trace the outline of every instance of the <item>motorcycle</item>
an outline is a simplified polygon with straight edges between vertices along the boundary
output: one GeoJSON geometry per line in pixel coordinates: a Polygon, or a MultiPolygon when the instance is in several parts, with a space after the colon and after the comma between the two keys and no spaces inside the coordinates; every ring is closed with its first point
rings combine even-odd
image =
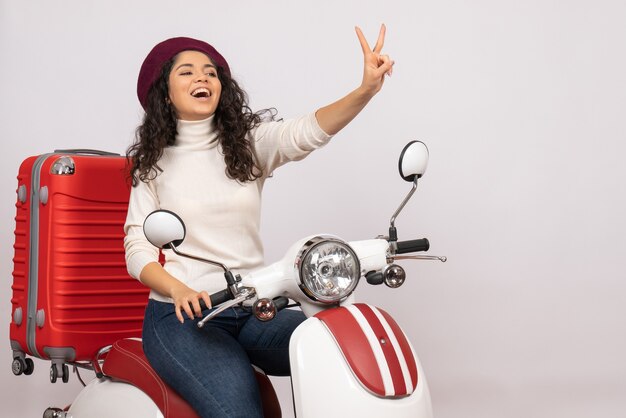
{"type": "MultiPolygon", "coordinates": [[[[270,265],[240,276],[218,261],[203,259],[177,250],[185,237],[185,225],[177,215],[166,210],[155,211],[146,218],[143,228],[147,239],[155,246],[182,256],[219,266],[224,270],[226,285],[224,290],[211,295],[213,309],[196,324],[199,328],[228,308],[238,305],[251,310],[260,321],[270,321],[293,300],[308,318],[293,332],[289,347],[294,408],[297,417],[392,416],[398,418],[432,418],[432,409],[428,385],[419,360],[405,333],[387,312],[374,306],[355,302],[354,292],[362,277],[371,285],[385,284],[391,288],[399,288],[406,280],[405,270],[395,262],[408,259],[446,261],[446,257],[409,254],[429,250],[429,242],[426,238],[399,242],[394,221],[413,195],[428,163],[428,149],[424,143],[415,140],[405,146],[399,158],[399,171],[402,178],[413,184],[411,189],[391,218],[388,235],[367,240],[347,242],[335,236],[319,235],[300,239],[289,248],[282,259],[270,265]]],[[[153,417],[193,417],[197,415],[184,400],[163,383],[149,365],[143,354],[140,340],[126,339],[104,348],[87,368],[93,368],[97,377],[86,385],[68,409],[48,408],[43,418],[100,418],[116,416],[153,417]]],[[[280,407],[268,378],[257,369],[257,377],[261,388],[265,417],[281,417],[280,407]]]]}

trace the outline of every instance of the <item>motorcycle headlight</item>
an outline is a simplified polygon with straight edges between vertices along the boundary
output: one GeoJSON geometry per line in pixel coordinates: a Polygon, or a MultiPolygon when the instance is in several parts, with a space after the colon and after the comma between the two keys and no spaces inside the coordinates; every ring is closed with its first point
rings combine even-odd
{"type": "Polygon", "coordinates": [[[360,265],[359,260],[353,249],[346,243],[338,238],[326,236],[317,236],[305,243],[299,252],[295,262],[302,291],[311,299],[328,304],[336,303],[346,298],[354,291],[360,277],[360,265]]]}

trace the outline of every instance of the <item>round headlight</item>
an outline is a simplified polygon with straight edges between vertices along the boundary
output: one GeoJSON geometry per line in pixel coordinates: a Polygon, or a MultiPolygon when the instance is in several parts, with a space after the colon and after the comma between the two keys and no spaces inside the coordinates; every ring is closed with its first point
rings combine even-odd
{"type": "Polygon", "coordinates": [[[323,236],[313,238],[303,245],[296,259],[296,267],[298,271],[301,289],[309,297],[314,300],[325,303],[336,303],[346,298],[354,291],[360,277],[360,267],[359,260],[352,248],[345,242],[333,237],[323,236]]]}

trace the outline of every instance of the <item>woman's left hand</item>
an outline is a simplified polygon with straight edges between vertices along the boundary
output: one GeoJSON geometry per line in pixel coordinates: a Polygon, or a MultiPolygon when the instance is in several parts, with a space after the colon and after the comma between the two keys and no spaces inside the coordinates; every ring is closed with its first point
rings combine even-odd
{"type": "Polygon", "coordinates": [[[387,55],[381,53],[384,43],[386,31],[384,23],[380,29],[378,38],[372,50],[359,27],[355,28],[363,53],[364,59],[364,65],[363,78],[361,86],[366,91],[373,96],[382,88],[386,74],[391,76],[393,69],[394,61],[387,55]]]}
{"type": "Polygon", "coordinates": [[[384,43],[386,29],[385,25],[381,25],[377,41],[373,49],[370,48],[360,28],[355,28],[364,55],[364,66],[363,77],[361,85],[344,97],[332,103],[317,110],[316,117],[319,125],[327,134],[334,135],[346,126],[367,104],[382,87],[386,75],[391,75],[394,63],[389,56],[381,53],[384,43]]]}

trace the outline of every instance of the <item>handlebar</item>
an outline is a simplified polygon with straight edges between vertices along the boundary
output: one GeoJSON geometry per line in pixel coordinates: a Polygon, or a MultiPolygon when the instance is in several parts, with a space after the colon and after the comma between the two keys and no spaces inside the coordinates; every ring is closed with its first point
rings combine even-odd
{"type": "MultiPolygon", "coordinates": [[[[218,292],[211,294],[210,297],[212,308],[227,301],[233,299],[229,289],[225,289],[218,292]]],[[[199,302],[201,310],[206,310],[207,308],[206,304],[205,304],[204,300],[200,299],[199,302]]]]}
{"type": "MultiPolygon", "coordinates": [[[[232,295],[228,289],[225,289],[218,292],[211,294],[210,297],[211,303],[213,308],[229,300],[233,299],[232,295]]],[[[274,303],[278,312],[288,306],[289,302],[289,299],[283,296],[273,298],[274,303]]],[[[201,298],[199,302],[201,310],[206,310],[207,307],[204,301],[201,298]]]]}
{"type": "Polygon", "coordinates": [[[277,311],[281,311],[283,309],[288,306],[289,300],[287,297],[281,296],[273,299],[274,304],[275,304],[277,311]]]}
{"type": "Polygon", "coordinates": [[[412,240],[404,241],[397,241],[397,247],[396,254],[404,254],[413,252],[428,251],[429,247],[429,241],[425,237],[421,239],[412,240]]]}

